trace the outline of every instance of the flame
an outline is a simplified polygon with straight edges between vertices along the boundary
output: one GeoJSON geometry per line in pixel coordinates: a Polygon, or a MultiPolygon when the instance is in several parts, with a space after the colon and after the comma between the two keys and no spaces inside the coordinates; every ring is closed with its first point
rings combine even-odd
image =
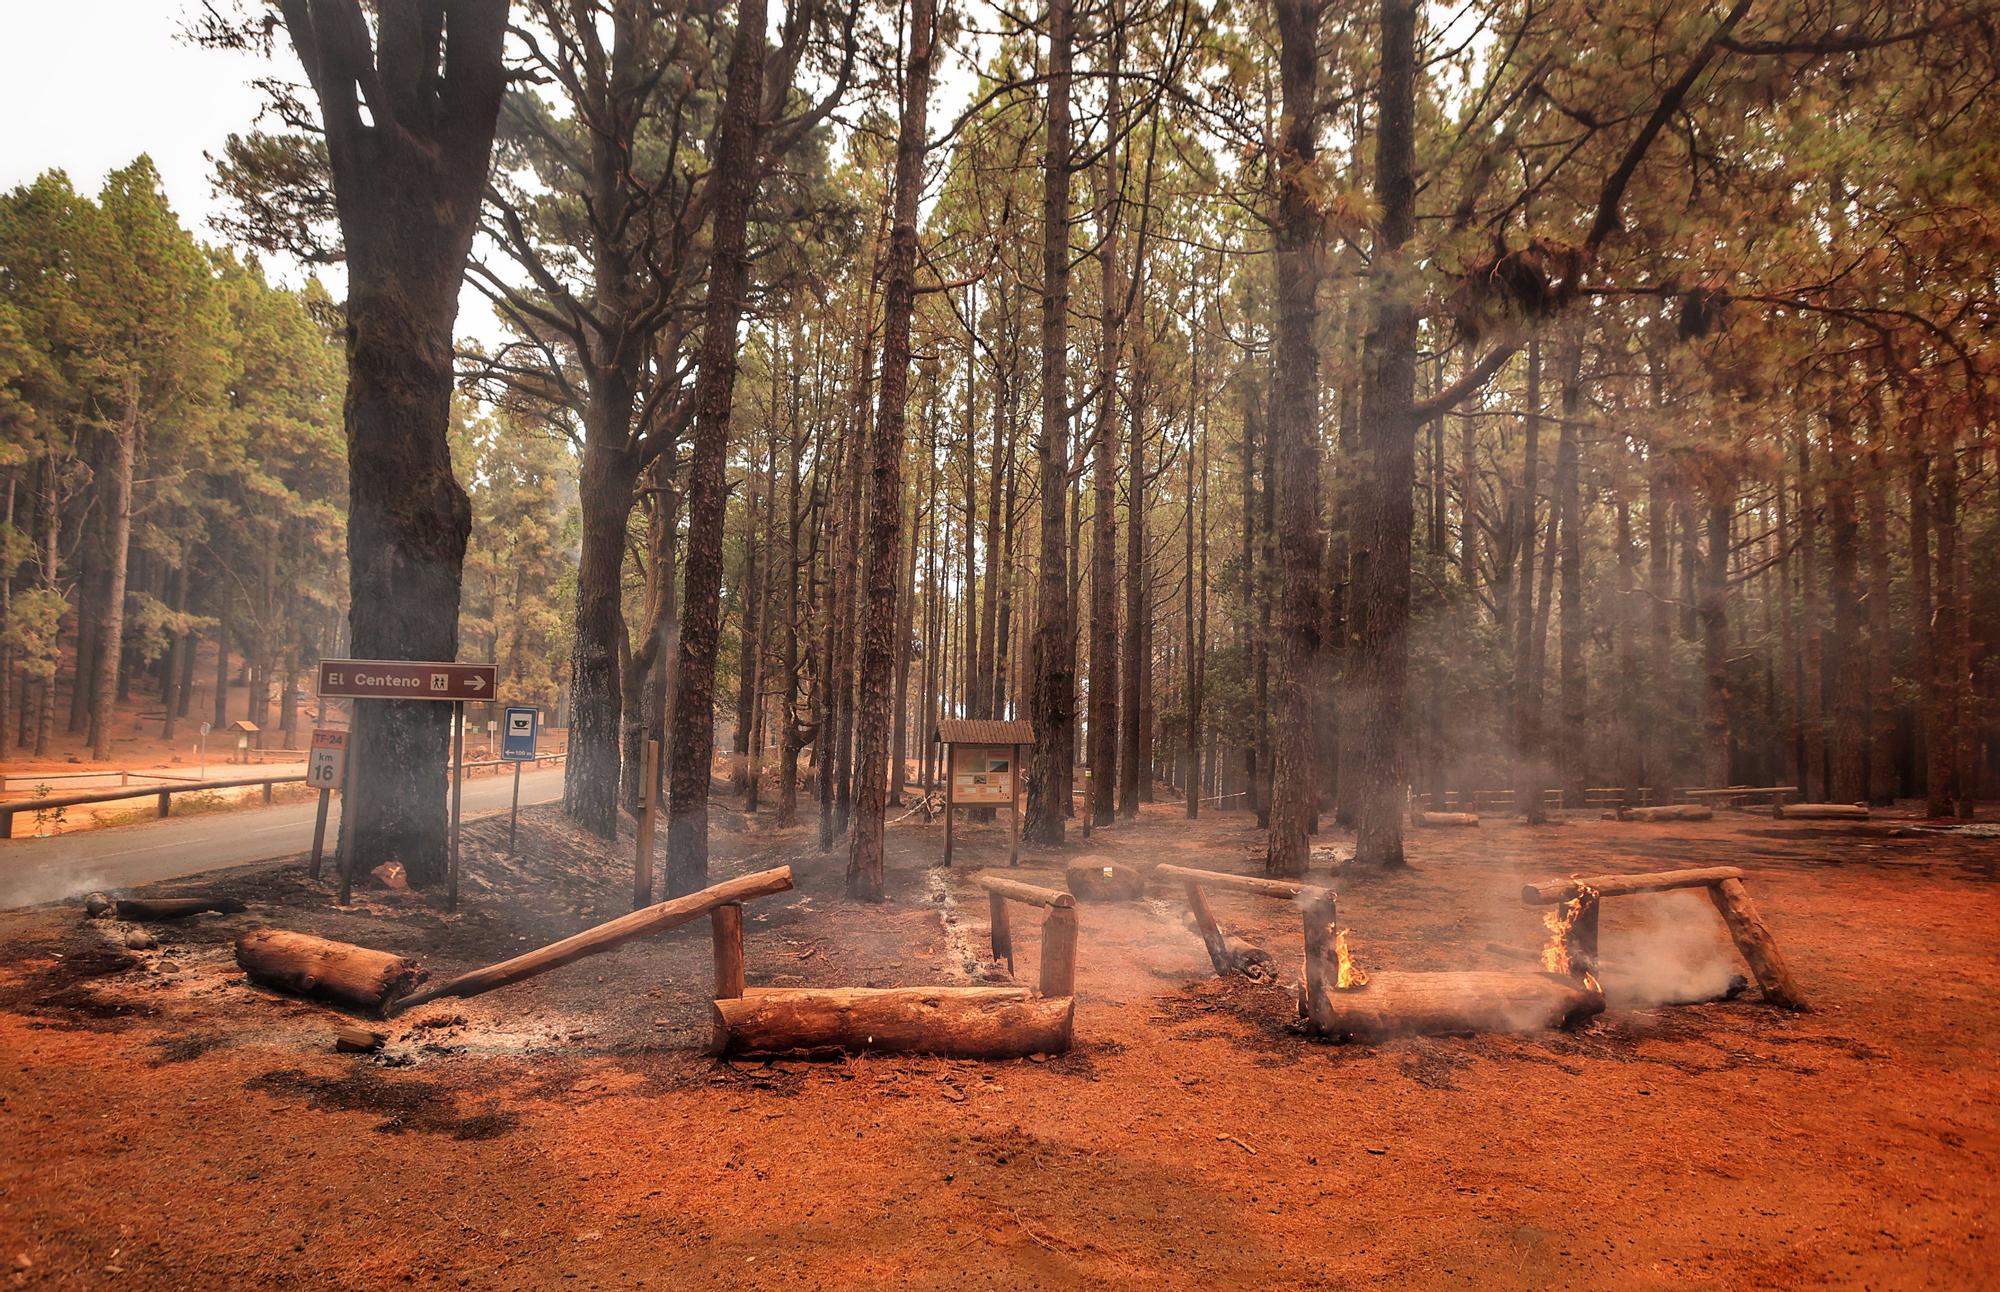
{"type": "Polygon", "coordinates": [[[1349,930],[1343,929],[1337,932],[1333,944],[1338,966],[1335,987],[1340,990],[1350,990],[1366,986],[1369,980],[1368,975],[1354,963],[1349,942],[1349,930]]]}
{"type": "Polygon", "coordinates": [[[1595,903],[1598,895],[1594,889],[1579,887],[1576,896],[1545,913],[1542,919],[1551,935],[1540,953],[1544,971],[1570,977],[1581,975],[1590,989],[1597,990],[1596,981],[1592,975],[1574,962],[1570,952],[1570,932],[1588,904],[1595,903]]]}

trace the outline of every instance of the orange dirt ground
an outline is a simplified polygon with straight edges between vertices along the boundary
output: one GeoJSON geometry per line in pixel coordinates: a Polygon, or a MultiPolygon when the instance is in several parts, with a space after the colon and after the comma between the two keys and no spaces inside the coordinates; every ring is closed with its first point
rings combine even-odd
{"type": "MultiPolygon", "coordinates": [[[[1139,905],[1082,907],[1076,1051],[1038,1063],[905,1059],[723,1064],[706,1057],[710,968],[705,922],[468,1001],[440,1001],[392,1021],[382,1055],[334,1054],[336,1012],[248,987],[229,954],[241,929],[273,923],[418,955],[436,976],[487,962],[624,911],[630,873],[547,811],[525,818],[519,864],[498,856],[504,821],[468,827],[466,909],[453,918],[379,893],[342,913],[291,864],[160,886],[159,892],[235,891],[251,912],[154,926],[160,949],[128,953],[115,921],[85,922],[73,905],[0,916],[0,1271],[28,1286],[792,1287],[1061,1288],[1995,1286],[2000,1257],[1992,1216],[2000,1185],[2000,961],[2000,829],[1934,835],[1898,819],[1837,828],[1728,813],[1709,824],[1509,826],[1415,834],[1409,873],[1333,879],[1364,967],[1505,967],[1542,936],[1519,883],[1574,872],[1736,863],[1817,1010],[1794,1016],[1745,998],[1693,1007],[1636,1007],[1613,967],[1610,1011],[1579,1031],[1331,1046],[1301,1034],[1287,985],[1298,973],[1299,921],[1282,903],[1216,892],[1219,918],[1278,957],[1280,984],[1215,980],[1167,885],[1139,905]]],[[[891,829],[889,903],[856,909],[841,898],[842,853],[820,854],[810,828],[779,832],[717,813],[716,876],[789,862],[799,890],[752,904],[745,919],[751,984],[963,984],[1005,972],[986,963],[987,903],[964,875],[1005,858],[1005,824],[964,830],[959,871],[932,871],[942,828],[906,822],[891,829]]],[[[1190,823],[1164,804],[1063,854],[1026,854],[1021,877],[1053,883],[1076,855],[1254,871],[1259,835],[1241,812],[1190,823]]],[[[1707,902],[1687,894],[1604,902],[1606,962],[1729,953],[1707,902]]],[[[1017,964],[1033,983],[1037,922],[1016,907],[1017,964]]]]}

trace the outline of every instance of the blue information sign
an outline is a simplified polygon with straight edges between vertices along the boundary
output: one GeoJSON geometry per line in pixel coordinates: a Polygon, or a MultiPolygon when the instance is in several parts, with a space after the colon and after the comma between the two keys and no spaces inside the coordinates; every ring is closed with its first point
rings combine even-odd
{"type": "Polygon", "coordinates": [[[535,758],[539,723],[539,712],[536,707],[508,707],[505,711],[501,756],[503,760],[530,761],[535,758]]]}

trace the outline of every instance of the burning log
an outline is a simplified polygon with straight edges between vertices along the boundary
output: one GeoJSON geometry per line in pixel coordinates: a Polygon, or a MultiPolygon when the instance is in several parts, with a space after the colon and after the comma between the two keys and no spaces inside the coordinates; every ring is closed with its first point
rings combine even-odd
{"type": "Polygon", "coordinates": [[[120,919],[140,921],[162,921],[183,919],[199,913],[210,912],[230,914],[243,912],[248,909],[241,899],[225,896],[199,896],[193,897],[142,899],[118,899],[114,905],[115,914],[120,919]]]}
{"type": "Polygon", "coordinates": [[[1465,971],[1425,973],[1383,971],[1374,975],[1366,987],[1341,992],[1323,981],[1307,984],[1305,1007],[1315,1033],[1333,1040],[1373,1041],[1399,1036],[1574,1027],[1604,1010],[1604,994],[1592,984],[1580,985],[1552,975],[1503,971],[1465,971]]]}
{"type": "Polygon", "coordinates": [[[1624,875],[1581,876],[1524,885],[1521,895],[1524,905],[1548,905],[1570,900],[1582,888],[1594,889],[1600,898],[1695,887],[1703,887],[1729,879],[1742,879],[1743,871],[1735,867],[1710,867],[1624,875]]]}
{"type": "Polygon", "coordinates": [[[378,1014],[424,974],[414,962],[398,955],[285,930],[265,928],[246,932],[236,940],[234,956],[251,981],[271,988],[378,1014]]]}
{"type": "Polygon", "coordinates": [[[1870,818],[1870,809],[1862,804],[1820,803],[1801,803],[1797,804],[1777,804],[1774,809],[1774,815],[1784,819],[1815,820],[1864,820],[1870,818]]]}
{"type": "Polygon", "coordinates": [[[401,1001],[395,1008],[400,1011],[444,997],[470,997],[532,977],[590,955],[604,952],[635,938],[684,924],[724,906],[792,889],[790,867],[783,866],[744,876],[632,912],[536,950],[454,978],[401,1001]]]}
{"type": "Polygon", "coordinates": [[[750,988],[742,998],[715,1001],[712,1053],[719,1056],[829,1056],[839,1053],[882,1052],[973,1059],[999,1059],[1068,1052],[1072,1045],[1073,997],[1038,997],[1020,987],[939,987],[935,988],[750,988]]]}
{"type": "Polygon", "coordinates": [[[1600,895],[1599,890],[1578,882],[1572,897],[1544,915],[1544,922],[1551,935],[1541,952],[1541,966],[1545,972],[1579,979],[1587,985],[1595,986],[1593,974],[1598,965],[1598,934],[1600,895]]]}
{"type": "Polygon", "coordinates": [[[1621,807],[1603,814],[1603,819],[1625,822],[1703,821],[1714,819],[1713,809],[1705,804],[1677,804],[1651,807],[1621,807]]]}
{"type": "Polygon", "coordinates": [[[1466,812],[1448,812],[1420,811],[1412,814],[1412,824],[1420,828],[1476,827],[1480,825],[1480,818],[1476,813],[1466,812]]]}

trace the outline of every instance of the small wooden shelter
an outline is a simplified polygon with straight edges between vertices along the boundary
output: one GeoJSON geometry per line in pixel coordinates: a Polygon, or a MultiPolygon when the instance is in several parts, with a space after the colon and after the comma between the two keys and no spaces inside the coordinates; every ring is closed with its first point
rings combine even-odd
{"type": "Polygon", "coordinates": [[[953,851],[953,819],[955,807],[1009,806],[1010,812],[1009,865],[1017,865],[1020,828],[1020,755],[1035,742],[1032,724],[1026,720],[940,719],[933,738],[945,748],[945,835],[943,865],[951,866],[953,851]]]}

